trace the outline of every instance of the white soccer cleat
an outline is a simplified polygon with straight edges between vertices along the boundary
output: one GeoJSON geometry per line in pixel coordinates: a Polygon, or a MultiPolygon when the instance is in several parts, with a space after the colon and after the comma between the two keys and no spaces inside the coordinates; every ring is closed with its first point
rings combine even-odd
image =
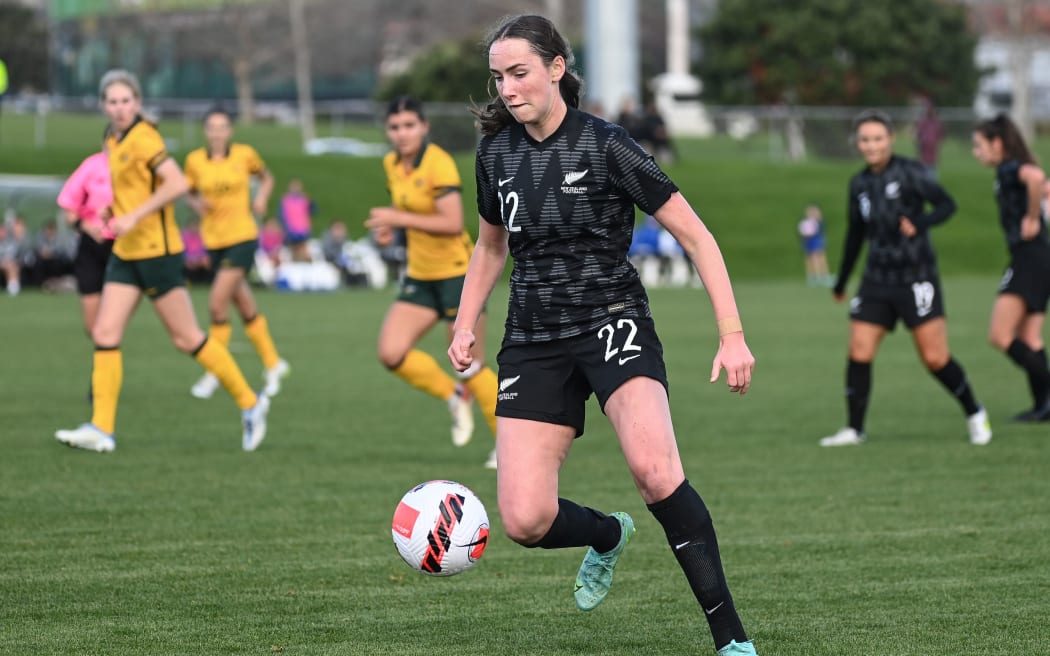
{"type": "Polygon", "coordinates": [[[290,366],[287,361],[282,359],[273,367],[264,371],[264,378],[265,384],[263,389],[263,393],[271,397],[276,395],[281,390],[281,380],[287,376],[290,372],[290,366]]]}
{"type": "Polygon", "coordinates": [[[484,464],[485,469],[496,470],[498,467],[497,450],[493,448],[484,464]]]}
{"type": "Polygon", "coordinates": [[[974,445],[986,445],[992,440],[992,432],[986,409],[982,408],[980,410],[967,418],[967,425],[969,433],[970,443],[974,445]]]}
{"type": "Polygon", "coordinates": [[[456,392],[448,399],[448,407],[452,418],[451,435],[453,444],[458,447],[464,446],[470,442],[473,436],[474,426],[473,410],[470,401],[464,398],[462,392],[457,388],[456,392]]]}
{"type": "Polygon", "coordinates": [[[57,440],[69,446],[97,452],[111,452],[115,450],[115,441],[113,437],[90,423],[85,423],[75,429],[56,431],[55,436],[57,440]]]}
{"type": "Polygon", "coordinates": [[[242,412],[243,435],[242,440],[242,447],[244,451],[254,451],[264,439],[267,431],[267,416],[270,406],[270,398],[264,393],[259,393],[257,397],[257,403],[251,408],[242,412]]]}
{"type": "Polygon", "coordinates": [[[846,427],[841,429],[833,435],[825,437],[820,440],[820,446],[825,447],[848,446],[864,445],[866,439],[864,434],[859,434],[854,428],[846,427]]]}
{"type": "Polygon", "coordinates": [[[209,372],[205,372],[202,376],[191,388],[191,393],[195,398],[202,399],[210,399],[219,387],[220,383],[216,376],[209,372]]]}

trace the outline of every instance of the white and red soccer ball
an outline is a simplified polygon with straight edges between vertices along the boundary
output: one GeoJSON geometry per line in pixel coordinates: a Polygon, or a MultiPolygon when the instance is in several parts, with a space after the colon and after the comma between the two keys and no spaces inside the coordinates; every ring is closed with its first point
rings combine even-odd
{"type": "Polygon", "coordinates": [[[394,514],[392,524],[392,537],[399,553],[408,565],[428,575],[447,576],[459,573],[473,566],[481,557],[488,543],[489,524],[486,510],[479,498],[466,486],[452,481],[435,480],[419,484],[407,492],[402,498],[394,514]]]}

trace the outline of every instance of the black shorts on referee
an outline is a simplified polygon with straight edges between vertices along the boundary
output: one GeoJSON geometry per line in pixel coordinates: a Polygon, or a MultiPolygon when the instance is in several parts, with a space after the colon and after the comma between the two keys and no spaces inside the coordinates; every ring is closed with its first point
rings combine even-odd
{"type": "Polygon", "coordinates": [[[574,427],[577,438],[584,433],[586,400],[594,393],[604,413],[605,404],[614,391],[631,378],[642,376],[657,380],[667,389],[668,385],[662,347],[651,318],[613,318],[595,331],[573,337],[544,342],[505,342],[498,356],[499,386],[496,416],[524,419],[574,427]]]}
{"type": "Polygon", "coordinates": [[[76,281],[78,294],[83,296],[101,293],[103,285],[107,263],[113,248],[113,240],[97,242],[86,234],[81,232],[73,264],[73,273],[76,281]]]}

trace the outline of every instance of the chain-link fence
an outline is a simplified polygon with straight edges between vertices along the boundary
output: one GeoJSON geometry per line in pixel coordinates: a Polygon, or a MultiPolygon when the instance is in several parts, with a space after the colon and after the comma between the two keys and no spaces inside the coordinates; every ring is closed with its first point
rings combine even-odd
{"type": "MultiPolygon", "coordinates": [[[[841,157],[854,155],[849,140],[851,121],[861,108],[851,107],[781,106],[705,106],[704,111],[715,136],[723,136],[741,142],[749,152],[760,152],[772,160],[798,160],[815,157],[841,157]]],[[[49,127],[55,117],[67,114],[99,115],[96,98],[33,97],[5,99],[0,116],[0,145],[14,138],[43,148],[54,141],[57,132],[49,127]],[[23,117],[17,136],[1,128],[5,118],[13,115],[23,117]],[[25,129],[27,116],[31,118],[31,128],[25,129]]],[[[351,138],[366,135],[375,143],[385,142],[382,132],[385,103],[368,99],[315,102],[315,118],[320,138],[351,138]]],[[[181,149],[201,145],[200,122],[205,113],[217,104],[210,101],[163,99],[148,99],[146,112],[165,121],[165,135],[181,149]]],[[[428,103],[426,107],[434,140],[451,150],[463,152],[474,149],[477,137],[469,102],[459,103],[428,103]]],[[[939,108],[938,115],[946,137],[967,139],[978,116],[973,108],[939,108]]],[[[298,126],[299,116],[294,103],[262,103],[255,104],[254,121],[289,126],[298,126]]],[[[882,109],[895,120],[898,134],[905,137],[912,135],[922,109],[917,107],[887,107],[882,109]]],[[[236,115],[235,103],[223,101],[222,105],[236,115]]],[[[341,147],[337,141],[330,148],[341,147]]]]}

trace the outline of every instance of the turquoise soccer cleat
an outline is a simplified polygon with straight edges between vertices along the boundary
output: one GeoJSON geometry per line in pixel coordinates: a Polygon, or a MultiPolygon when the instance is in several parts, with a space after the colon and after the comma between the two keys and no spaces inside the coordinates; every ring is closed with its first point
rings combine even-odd
{"type": "Polygon", "coordinates": [[[589,549],[577,574],[574,594],[577,606],[580,610],[587,611],[592,610],[602,603],[607,595],[611,586],[615,566],[625,546],[635,531],[633,520],[627,513],[615,512],[610,515],[616,518],[621,526],[621,537],[617,545],[610,551],[603,553],[596,552],[593,548],[589,549]]]}
{"type": "Polygon", "coordinates": [[[751,641],[739,643],[734,640],[717,651],[719,656],[758,656],[751,641]]]}

